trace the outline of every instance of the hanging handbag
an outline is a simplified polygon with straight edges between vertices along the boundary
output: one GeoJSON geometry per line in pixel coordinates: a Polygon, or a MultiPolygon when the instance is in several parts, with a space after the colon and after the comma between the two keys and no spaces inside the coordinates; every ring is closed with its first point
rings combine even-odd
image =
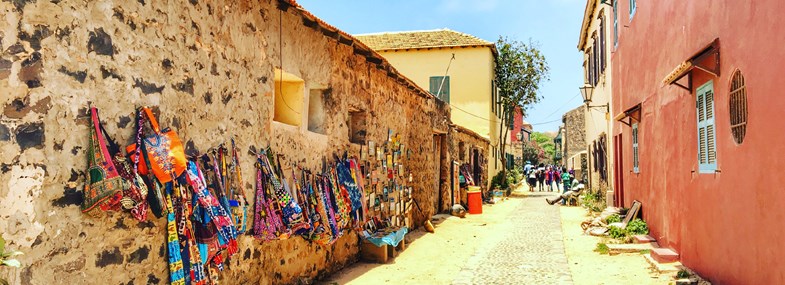
{"type": "Polygon", "coordinates": [[[233,169],[229,185],[230,189],[230,195],[231,199],[229,201],[232,216],[235,220],[235,225],[239,234],[245,233],[247,229],[248,219],[248,203],[245,196],[245,188],[243,187],[243,183],[237,150],[234,139],[231,140],[232,146],[231,169],[233,169]]]}
{"type": "MultiPolygon", "coordinates": [[[[143,175],[150,173],[150,169],[161,184],[166,183],[171,181],[185,171],[186,167],[186,159],[182,142],[174,131],[169,129],[160,130],[158,123],[154,115],[150,109],[146,107],[142,107],[139,112],[146,116],[151,126],[153,133],[143,138],[143,150],[150,161],[143,157],[136,158],[132,157],[135,162],[138,158],[139,163],[137,165],[139,173],[143,175]],[[151,167],[147,167],[148,163],[151,167]]],[[[136,153],[137,143],[125,148],[128,154],[136,153]]]]}
{"type": "Polygon", "coordinates": [[[92,124],[90,143],[87,153],[88,157],[88,169],[81,208],[82,212],[93,216],[97,216],[103,211],[117,210],[119,207],[124,187],[127,185],[122,177],[120,177],[112,160],[112,156],[106,144],[106,134],[101,127],[97,109],[91,106],[91,126],[92,124]]]}
{"type": "MultiPolygon", "coordinates": [[[[138,172],[138,161],[130,161],[125,157],[118,153],[113,160],[118,170],[119,175],[129,182],[129,186],[124,192],[121,202],[124,208],[130,211],[133,217],[140,221],[145,221],[147,217],[148,204],[146,200],[148,193],[148,186],[138,172]]],[[[136,134],[136,142],[139,143],[141,142],[143,124],[137,115],[136,134]]],[[[129,155],[138,159],[140,150],[136,148],[135,153],[129,155]]],[[[116,146],[110,138],[110,149],[116,146]]]]}

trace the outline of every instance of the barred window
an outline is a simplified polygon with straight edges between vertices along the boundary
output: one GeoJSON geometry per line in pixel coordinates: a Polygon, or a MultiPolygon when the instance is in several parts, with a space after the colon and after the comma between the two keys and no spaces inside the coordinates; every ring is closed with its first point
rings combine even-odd
{"type": "Polygon", "coordinates": [[[747,96],[744,78],[740,71],[736,70],[732,78],[730,91],[729,101],[730,121],[731,131],[736,144],[740,144],[743,142],[746,132],[748,112],[747,107],[747,96]]]}

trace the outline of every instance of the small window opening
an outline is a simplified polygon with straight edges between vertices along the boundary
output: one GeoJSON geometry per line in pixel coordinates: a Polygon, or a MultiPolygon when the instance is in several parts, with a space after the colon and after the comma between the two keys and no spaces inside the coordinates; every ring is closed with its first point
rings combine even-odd
{"type": "Polygon", "coordinates": [[[310,91],[308,109],[308,129],[309,131],[321,134],[325,134],[325,120],[326,116],[324,106],[324,94],[326,90],[322,89],[312,89],[310,91]]]}
{"type": "Polygon", "coordinates": [[[292,74],[277,69],[275,70],[274,103],[274,113],[273,120],[282,123],[295,126],[300,126],[302,121],[302,111],[304,92],[304,80],[292,74]]]}
{"type": "Polygon", "coordinates": [[[747,119],[748,115],[746,87],[744,78],[741,72],[736,70],[732,78],[729,100],[730,123],[732,134],[736,144],[741,144],[744,140],[746,133],[747,119]]]}
{"type": "Polygon", "coordinates": [[[349,120],[348,124],[349,128],[349,139],[351,143],[360,144],[365,144],[365,142],[367,131],[367,116],[365,112],[357,111],[349,111],[349,120]]]}

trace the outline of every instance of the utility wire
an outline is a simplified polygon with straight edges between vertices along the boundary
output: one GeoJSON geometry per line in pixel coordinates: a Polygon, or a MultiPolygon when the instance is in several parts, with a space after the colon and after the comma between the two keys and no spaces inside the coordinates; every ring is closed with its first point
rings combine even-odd
{"type": "Polygon", "coordinates": [[[547,119],[561,110],[574,100],[581,93],[579,93],[577,94],[565,103],[560,107],[558,108],[553,112],[544,118],[542,119],[547,119]]]}
{"type": "Polygon", "coordinates": [[[443,76],[436,94],[436,97],[440,97],[442,89],[444,85],[444,83],[447,78],[450,67],[452,62],[455,58],[455,54],[453,53],[452,52],[452,56],[449,62],[445,72],[445,75],[443,76]]]}
{"type": "Polygon", "coordinates": [[[300,115],[301,113],[290,106],[286,100],[286,99],[282,92],[283,86],[282,81],[283,83],[283,58],[282,45],[283,41],[282,30],[282,12],[283,11],[279,10],[279,57],[280,69],[279,84],[278,93],[286,107],[292,111],[300,115]]]}

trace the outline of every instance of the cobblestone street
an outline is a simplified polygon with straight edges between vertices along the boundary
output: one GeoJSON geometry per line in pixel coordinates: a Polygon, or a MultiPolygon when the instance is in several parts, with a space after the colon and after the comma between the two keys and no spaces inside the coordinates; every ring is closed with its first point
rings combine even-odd
{"type": "Polygon", "coordinates": [[[513,212],[509,214],[507,221],[508,225],[502,225],[507,231],[497,233],[498,239],[489,246],[479,249],[468,261],[452,284],[572,284],[571,277],[565,253],[560,222],[559,207],[545,204],[544,197],[554,196],[556,193],[538,192],[533,192],[521,201],[513,212]]]}

